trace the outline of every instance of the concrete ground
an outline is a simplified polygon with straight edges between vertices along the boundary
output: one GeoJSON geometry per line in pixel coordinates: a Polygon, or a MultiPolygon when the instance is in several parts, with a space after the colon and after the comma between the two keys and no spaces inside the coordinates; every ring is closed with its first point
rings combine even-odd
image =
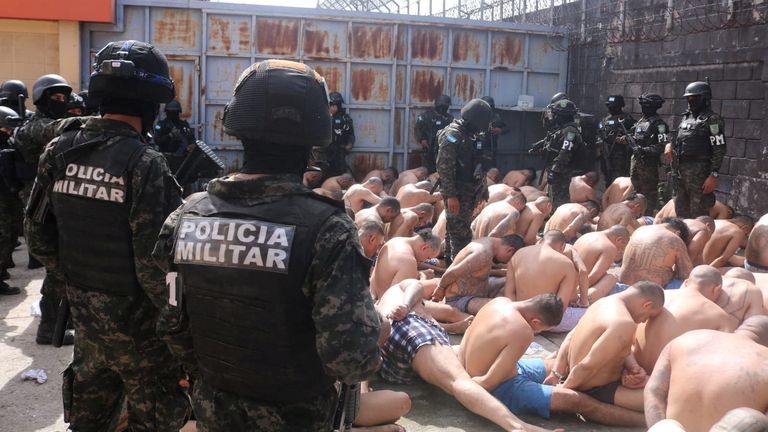
{"type": "MultiPolygon", "coordinates": [[[[60,432],[67,431],[63,420],[61,396],[61,374],[72,357],[72,347],[54,348],[50,346],[40,346],[35,343],[35,335],[39,318],[32,317],[30,310],[40,299],[39,290],[45,273],[43,269],[28,270],[26,249],[23,244],[14,254],[16,268],[10,269],[11,279],[7,282],[22,289],[22,293],[16,296],[0,296],[0,316],[4,317],[0,323],[0,431],[29,432],[33,431],[60,432]],[[48,381],[42,385],[31,381],[22,381],[21,374],[31,368],[44,369],[48,375],[48,381]]],[[[374,380],[371,385],[375,389],[393,389],[407,392],[413,400],[411,412],[398,423],[411,432],[447,431],[452,432],[488,432],[501,430],[493,424],[467,411],[451,397],[440,390],[425,383],[419,383],[407,386],[397,386],[374,380]]],[[[548,420],[530,417],[523,418],[530,423],[549,428],[564,428],[568,431],[640,431],[644,429],[612,428],[584,422],[575,416],[560,415],[548,420]]],[[[562,340],[562,335],[537,336],[537,342],[543,347],[531,356],[542,357],[554,351],[562,340]]],[[[451,342],[458,344],[461,338],[453,336],[451,342]]]]}

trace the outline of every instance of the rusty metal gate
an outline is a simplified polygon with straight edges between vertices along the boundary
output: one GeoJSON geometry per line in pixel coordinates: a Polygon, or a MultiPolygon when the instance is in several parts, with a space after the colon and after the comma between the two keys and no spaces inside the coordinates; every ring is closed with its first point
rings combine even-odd
{"type": "Polygon", "coordinates": [[[454,115],[470,99],[490,94],[513,131],[499,139],[499,166],[503,170],[538,164],[535,158],[528,157],[524,150],[542,134],[538,113],[552,95],[566,87],[567,53],[553,48],[564,44],[562,32],[547,26],[425,17],[247,5],[184,0],[117,0],[115,24],[84,24],[82,33],[83,63],[82,85],[86,85],[95,53],[109,41],[128,39],[147,40],[162,50],[169,60],[183,114],[206,142],[216,149],[232,171],[240,167],[241,146],[223,132],[222,115],[240,73],[252,63],[269,58],[283,58],[306,62],[326,78],[330,91],[341,91],[354,121],[357,139],[352,162],[357,177],[363,175],[370,169],[393,165],[401,169],[418,163],[418,148],[413,133],[415,118],[431,105],[437,94],[446,93],[452,97],[454,115]],[[519,95],[533,95],[535,108],[523,110],[517,107],[519,95]]]}

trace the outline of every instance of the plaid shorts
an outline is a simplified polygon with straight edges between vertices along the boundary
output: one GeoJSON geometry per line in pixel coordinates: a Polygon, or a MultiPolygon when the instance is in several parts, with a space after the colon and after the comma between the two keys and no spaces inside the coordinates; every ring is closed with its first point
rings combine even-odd
{"type": "Polygon", "coordinates": [[[450,345],[447,334],[436,322],[424,318],[413,313],[409,313],[402,321],[393,322],[390,336],[382,349],[383,363],[380,371],[381,377],[388,381],[401,384],[410,384],[416,375],[411,366],[412,361],[419,349],[425,345],[450,345]]]}

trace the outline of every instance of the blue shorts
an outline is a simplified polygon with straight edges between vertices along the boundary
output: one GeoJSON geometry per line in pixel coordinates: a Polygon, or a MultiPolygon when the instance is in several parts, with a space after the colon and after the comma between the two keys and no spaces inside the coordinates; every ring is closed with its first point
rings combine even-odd
{"type": "Polygon", "coordinates": [[[608,294],[608,295],[617,294],[624,291],[630,287],[630,285],[619,282],[618,281],[615,285],[608,294]]]}
{"type": "Polygon", "coordinates": [[[683,284],[683,280],[677,279],[672,279],[665,287],[665,289],[679,289],[682,285],[683,284]]]}
{"type": "Polygon", "coordinates": [[[768,267],[758,264],[749,262],[749,261],[745,259],[744,266],[745,269],[754,273],[768,273],[768,267]]]}
{"type": "Polygon", "coordinates": [[[523,359],[517,362],[518,375],[502,383],[490,393],[504,404],[513,414],[534,414],[544,418],[550,418],[552,386],[542,384],[547,375],[544,361],[540,359],[523,359]]]}
{"type": "Polygon", "coordinates": [[[447,304],[461,311],[461,312],[468,313],[467,309],[469,302],[477,296],[453,296],[455,297],[445,298],[446,305],[447,304]]]}
{"type": "Polygon", "coordinates": [[[653,225],[655,220],[652,216],[644,216],[642,217],[645,222],[646,225],[653,225]]]}

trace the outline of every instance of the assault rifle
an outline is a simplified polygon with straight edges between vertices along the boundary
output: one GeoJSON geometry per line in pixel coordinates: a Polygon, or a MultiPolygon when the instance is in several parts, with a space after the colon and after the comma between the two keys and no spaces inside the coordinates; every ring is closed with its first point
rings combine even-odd
{"type": "Polygon", "coordinates": [[[333,432],[340,432],[351,431],[352,424],[356,417],[359,409],[359,401],[361,388],[360,383],[352,384],[341,383],[341,387],[339,393],[333,423],[333,432]]]}

